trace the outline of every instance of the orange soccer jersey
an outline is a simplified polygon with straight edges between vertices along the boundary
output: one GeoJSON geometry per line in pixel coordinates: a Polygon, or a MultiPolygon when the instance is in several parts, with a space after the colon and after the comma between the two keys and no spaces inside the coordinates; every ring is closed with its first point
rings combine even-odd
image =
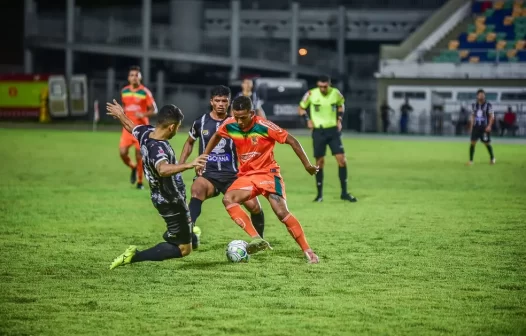
{"type": "Polygon", "coordinates": [[[138,113],[142,113],[143,114],[147,112],[149,106],[154,106],[154,109],[156,109],[155,101],[151,92],[143,85],[139,85],[136,89],[132,85],[128,85],[122,89],[121,93],[121,97],[125,113],[130,120],[136,125],[146,125],[150,123],[147,117],[139,118],[135,115],[138,113]]]}
{"type": "Polygon", "coordinates": [[[239,168],[238,179],[230,186],[228,190],[246,190],[251,192],[251,198],[256,196],[262,194],[266,197],[271,194],[276,194],[286,199],[284,182],[280,174],[280,168],[274,158],[273,150],[276,142],[284,143],[288,135],[287,131],[282,129],[273,123],[256,115],[254,125],[247,131],[241,130],[234,118],[230,118],[221,125],[217,131],[220,136],[233,139],[238,157],[239,163],[239,168]]]}
{"type": "Polygon", "coordinates": [[[253,174],[275,172],[279,173],[279,166],[274,158],[273,150],[276,142],[280,143],[284,143],[288,135],[288,132],[271,122],[258,116],[255,116],[255,123],[249,130],[243,131],[232,117],[226,120],[219,128],[217,132],[220,136],[232,139],[235,145],[239,163],[239,171],[238,176],[253,175],[253,174]]]}

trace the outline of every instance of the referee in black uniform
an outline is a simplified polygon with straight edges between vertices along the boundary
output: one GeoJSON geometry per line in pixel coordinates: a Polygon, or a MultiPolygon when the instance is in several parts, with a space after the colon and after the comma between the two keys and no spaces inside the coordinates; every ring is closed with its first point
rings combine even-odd
{"type": "Polygon", "coordinates": [[[471,139],[469,155],[470,156],[467,165],[472,165],[475,150],[475,146],[478,140],[481,140],[485,145],[490,156],[490,164],[495,164],[495,159],[492,146],[491,145],[491,132],[494,121],[494,112],[491,103],[486,102],[485,91],[480,88],[477,92],[477,101],[472,104],[472,111],[470,121],[471,135],[471,139]]]}

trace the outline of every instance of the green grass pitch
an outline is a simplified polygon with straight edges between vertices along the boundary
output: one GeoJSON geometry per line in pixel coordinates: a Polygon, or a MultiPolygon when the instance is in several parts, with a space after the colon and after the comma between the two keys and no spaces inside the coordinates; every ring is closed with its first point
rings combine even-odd
{"type": "MultiPolygon", "coordinates": [[[[108,271],[109,263],[131,243],[143,248],[161,242],[164,224],[149,201],[148,190],[137,191],[128,184],[129,171],[118,158],[119,132],[96,133],[42,130],[0,130],[0,335],[297,335],[526,335],[526,146],[494,144],[498,164],[490,167],[487,151],[479,144],[474,167],[465,167],[469,142],[425,142],[364,139],[344,139],[348,156],[351,190],[360,200],[355,204],[341,203],[335,161],[329,157],[325,171],[325,203],[313,204],[315,185],[288,146],[277,145],[276,156],[282,167],[290,209],[303,224],[308,240],[321,257],[320,265],[307,265],[298,247],[263,199],[267,222],[266,235],[275,250],[254,256],[248,264],[229,264],[223,252],[228,241],[248,238],[230,219],[218,198],[206,201],[198,224],[203,230],[202,247],[184,260],[136,264],[108,271]]],[[[187,135],[183,132],[171,142],[178,153],[187,135]]],[[[183,174],[189,188],[192,178],[192,171],[183,174]]],[[[300,138],[310,155],[310,139],[300,138]]]]}

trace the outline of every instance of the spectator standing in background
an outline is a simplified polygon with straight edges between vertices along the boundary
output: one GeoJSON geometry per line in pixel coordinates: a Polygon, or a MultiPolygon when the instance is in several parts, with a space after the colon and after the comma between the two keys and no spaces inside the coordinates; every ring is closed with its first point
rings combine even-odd
{"type": "Polygon", "coordinates": [[[409,100],[406,96],[405,101],[405,102],[400,108],[401,113],[400,124],[400,131],[403,135],[408,133],[408,129],[409,113],[413,111],[413,107],[409,104],[409,100]]]}
{"type": "Polygon", "coordinates": [[[500,134],[501,138],[504,134],[504,131],[511,131],[513,136],[515,136],[515,133],[517,129],[516,120],[516,115],[513,111],[511,106],[508,106],[508,109],[504,116],[502,120],[499,121],[500,130],[500,134]]]}
{"type": "Polygon", "coordinates": [[[253,104],[253,108],[255,111],[257,116],[259,116],[266,119],[266,116],[264,111],[262,108],[262,103],[258,96],[256,92],[253,91],[253,84],[254,86],[252,79],[247,78],[242,81],[241,87],[242,91],[238,93],[236,97],[235,98],[242,96],[243,96],[247,97],[251,99],[253,104]]]}
{"type": "Polygon", "coordinates": [[[383,132],[386,133],[387,133],[390,123],[390,117],[389,115],[391,111],[395,111],[387,104],[388,103],[384,100],[380,108],[380,113],[381,115],[383,132]]]}

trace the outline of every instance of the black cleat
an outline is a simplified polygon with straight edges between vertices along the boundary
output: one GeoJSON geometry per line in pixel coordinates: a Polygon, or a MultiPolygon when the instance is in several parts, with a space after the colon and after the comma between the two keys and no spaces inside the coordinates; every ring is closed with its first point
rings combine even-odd
{"type": "Polygon", "coordinates": [[[323,197],[321,196],[316,196],[316,198],[312,201],[315,202],[321,202],[323,201],[323,197]]]}
{"type": "Polygon", "coordinates": [[[136,188],[136,189],[140,190],[144,189],[144,187],[142,183],[137,183],[136,188]]]}
{"type": "Polygon", "coordinates": [[[352,203],[359,201],[355,197],[348,193],[346,194],[341,195],[341,200],[352,202],[354,202],[352,203]]]}
{"type": "Polygon", "coordinates": [[[131,184],[135,184],[137,179],[137,168],[132,168],[131,172],[130,181],[131,184]]]}

